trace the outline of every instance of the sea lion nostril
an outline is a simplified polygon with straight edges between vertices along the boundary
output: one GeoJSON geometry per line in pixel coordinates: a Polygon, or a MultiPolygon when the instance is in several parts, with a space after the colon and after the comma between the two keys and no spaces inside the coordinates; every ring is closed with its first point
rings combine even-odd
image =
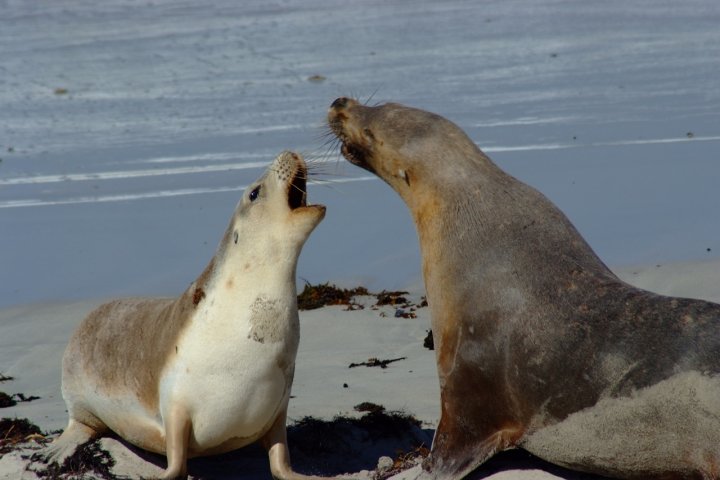
{"type": "Polygon", "coordinates": [[[339,97],[341,98],[337,98],[331,105],[331,108],[339,109],[344,108],[346,107],[349,99],[346,97],[339,97]]]}

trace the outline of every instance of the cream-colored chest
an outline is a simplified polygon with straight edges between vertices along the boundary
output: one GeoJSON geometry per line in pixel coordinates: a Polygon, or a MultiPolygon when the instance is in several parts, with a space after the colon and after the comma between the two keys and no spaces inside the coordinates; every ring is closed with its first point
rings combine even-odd
{"type": "Polygon", "coordinates": [[[161,380],[160,399],[161,412],[174,402],[182,402],[190,411],[197,448],[210,448],[231,438],[259,436],[267,428],[289,396],[299,337],[298,317],[294,299],[260,292],[243,298],[209,294],[200,302],[188,327],[181,336],[161,380]]]}

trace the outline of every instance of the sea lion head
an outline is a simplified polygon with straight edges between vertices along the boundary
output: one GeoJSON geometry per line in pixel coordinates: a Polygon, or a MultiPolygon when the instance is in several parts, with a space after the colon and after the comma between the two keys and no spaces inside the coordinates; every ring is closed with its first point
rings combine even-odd
{"type": "Polygon", "coordinates": [[[248,186],[237,206],[231,226],[229,242],[236,245],[252,246],[253,251],[271,250],[274,256],[285,249],[284,245],[290,246],[297,253],[314,229],[325,216],[325,207],[321,205],[308,205],[307,200],[307,166],[301,155],[293,152],[285,151],[280,154],[268,168],[262,177],[248,186]]]}
{"type": "Polygon", "coordinates": [[[328,121],[331,131],[342,141],[341,152],[350,162],[377,175],[385,181],[407,201],[418,188],[435,190],[438,186],[447,186],[458,180],[467,178],[468,170],[481,165],[486,159],[474,143],[458,126],[437,114],[393,103],[389,103],[376,106],[366,106],[351,98],[341,97],[333,102],[328,113],[328,121]]]}

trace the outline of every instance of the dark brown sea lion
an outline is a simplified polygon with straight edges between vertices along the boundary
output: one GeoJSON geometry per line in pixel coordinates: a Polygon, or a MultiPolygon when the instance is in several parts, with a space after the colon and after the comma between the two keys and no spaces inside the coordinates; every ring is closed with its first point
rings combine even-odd
{"type": "Polygon", "coordinates": [[[329,109],[329,126],[342,143],[342,153],[350,162],[378,175],[402,197],[412,213],[420,240],[424,277],[431,311],[441,392],[441,416],[423,478],[461,478],[500,450],[518,446],[556,464],[583,471],[626,478],[719,478],[720,462],[720,304],[658,295],[621,282],[601,261],[561,211],[537,191],[502,171],[454,124],[438,115],[396,104],[369,107],[347,98],[338,98],[329,109]]]}

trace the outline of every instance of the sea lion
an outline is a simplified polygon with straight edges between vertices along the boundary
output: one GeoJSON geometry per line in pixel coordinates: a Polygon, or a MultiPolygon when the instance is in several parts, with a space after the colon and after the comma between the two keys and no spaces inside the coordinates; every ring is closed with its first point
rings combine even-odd
{"type": "Polygon", "coordinates": [[[325,216],[325,206],[306,204],[306,164],[299,155],[285,151],[276,158],[261,178],[248,187],[238,204],[216,252],[203,272],[178,299],[135,298],[112,301],[91,312],[74,333],[64,354],[62,370],[62,392],[70,417],[66,430],[45,452],[50,461],[61,464],[81,444],[110,430],[139,448],[166,455],[169,463],[162,478],[186,477],[188,457],[216,454],[240,448],[258,440],[268,449],[272,476],[282,479],[312,478],[294,473],[290,467],[285,424],[299,338],[295,275],[298,256],[308,236],[325,216]]]}
{"type": "Polygon", "coordinates": [[[583,471],[626,478],[719,478],[720,462],[720,305],[705,301],[661,296],[632,286],[618,279],[602,262],[561,211],[539,192],[509,175],[496,166],[459,127],[439,115],[393,103],[369,107],[346,97],[334,100],[328,114],[330,128],[342,143],[341,152],[350,162],[378,175],[402,197],[414,218],[421,248],[424,280],[431,312],[441,393],[441,415],[428,460],[424,463],[421,478],[462,478],[498,451],[519,446],[552,463],[583,471]]]}

